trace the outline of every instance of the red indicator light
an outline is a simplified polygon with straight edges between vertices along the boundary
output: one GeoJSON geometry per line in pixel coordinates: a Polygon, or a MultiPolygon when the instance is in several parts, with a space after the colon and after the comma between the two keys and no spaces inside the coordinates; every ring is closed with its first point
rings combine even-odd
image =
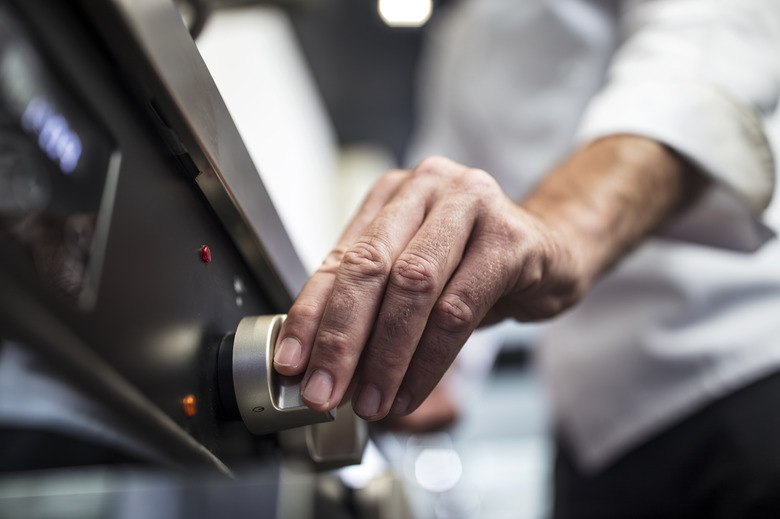
{"type": "Polygon", "coordinates": [[[212,260],[212,256],[210,248],[206,245],[203,245],[200,250],[201,258],[204,263],[210,263],[212,260]]]}

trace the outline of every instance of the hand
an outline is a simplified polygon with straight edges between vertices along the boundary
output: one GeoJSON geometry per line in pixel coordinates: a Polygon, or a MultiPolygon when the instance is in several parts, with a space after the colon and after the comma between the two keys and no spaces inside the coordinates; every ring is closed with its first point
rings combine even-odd
{"type": "Polygon", "coordinates": [[[406,414],[414,410],[433,389],[470,334],[481,322],[495,322],[507,317],[531,321],[556,314],[576,301],[583,289],[578,266],[564,240],[550,225],[510,200],[490,175],[443,158],[427,158],[412,171],[392,171],[379,180],[332,252],[302,290],[281,329],[274,365],[281,374],[294,375],[306,371],[302,385],[302,399],[313,409],[323,411],[336,407],[343,399],[352,397],[355,413],[368,420],[378,420],[389,413],[406,414]]]}

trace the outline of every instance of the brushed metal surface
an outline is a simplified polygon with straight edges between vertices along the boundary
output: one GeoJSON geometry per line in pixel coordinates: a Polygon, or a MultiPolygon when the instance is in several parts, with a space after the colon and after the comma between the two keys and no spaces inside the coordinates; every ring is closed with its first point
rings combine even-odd
{"type": "Polygon", "coordinates": [[[335,420],[335,411],[323,412],[314,411],[306,406],[300,398],[300,385],[301,377],[285,377],[278,374],[273,367],[273,356],[276,340],[285,315],[247,317],[241,320],[236,331],[233,346],[233,378],[236,400],[243,422],[253,434],[265,434],[306,425],[335,420]]]}

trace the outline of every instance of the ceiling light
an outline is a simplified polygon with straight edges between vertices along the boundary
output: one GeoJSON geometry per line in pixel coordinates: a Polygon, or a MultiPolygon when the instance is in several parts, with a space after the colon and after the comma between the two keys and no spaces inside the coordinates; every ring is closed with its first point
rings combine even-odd
{"type": "Polygon", "coordinates": [[[388,25],[392,27],[419,27],[425,24],[431,16],[433,9],[433,4],[432,0],[378,0],[378,9],[381,19],[388,25]]]}

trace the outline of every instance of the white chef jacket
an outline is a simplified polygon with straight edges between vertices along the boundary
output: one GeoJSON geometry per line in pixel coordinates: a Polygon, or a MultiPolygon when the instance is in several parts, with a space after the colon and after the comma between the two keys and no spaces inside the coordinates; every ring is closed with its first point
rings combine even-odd
{"type": "Polygon", "coordinates": [[[550,389],[556,423],[584,470],[597,470],[643,440],[717,398],[780,368],[780,246],[772,231],[780,228],[780,211],[769,205],[775,186],[775,169],[768,125],[780,96],[780,0],[522,0],[464,0],[439,19],[432,30],[422,65],[420,125],[410,155],[410,163],[428,154],[441,154],[492,173],[511,197],[520,200],[541,176],[578,145],[606,135],[624,133],[644,135],[668,144],[700,167],[715,182],[699,202],[603,277],[577,306],[552,323],[540,349],[541,368],[550,389]]]}

